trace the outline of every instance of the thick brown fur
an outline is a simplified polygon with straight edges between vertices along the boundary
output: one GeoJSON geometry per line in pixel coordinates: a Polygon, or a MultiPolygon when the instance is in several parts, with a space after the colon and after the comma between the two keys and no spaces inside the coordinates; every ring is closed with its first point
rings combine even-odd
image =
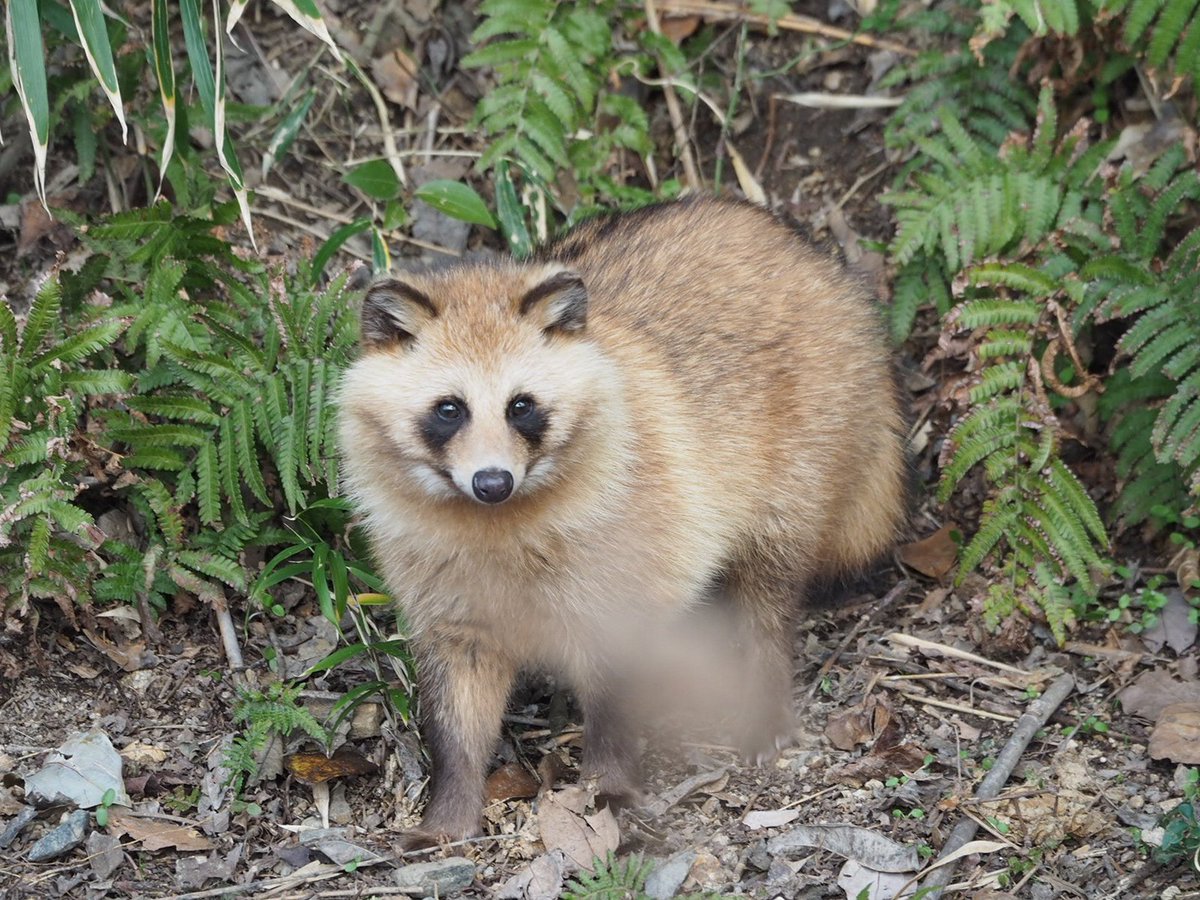
{"type": "Polygon", "coordinates": [[[742,203],[695,199],[586,222],[527,263],[472,265],[377,284],[364,303],[364,353],[346,375],[341,400],[346,485],[362,510],[383,575],[407,615],[420,671],[422,726],[435,764],[432,792],[420,833],[427,839],[459,838],[478,831],[485,771],[514,676],[524,668],[549,668],[575,687],[585,715],[584,769],[606,793],[629,797],[638,787],[634,726],[623,713],[630,661],[653,653],[653,642],[719,588],[733,608],[752,698],[740,732],[747,755],[763,759],[791,734],[792,623],[806,583],[859,570],[889,549],[904,518],[906,473],[902,416],[875,307],[858,282],[768,212],[742,203]],[[505,502],[484,504],[470,495],[472,471],[510,470],[515,487],[505,502]],[[526,395],[537,405],[541,433],[516,433],[505,406],[526,395]],[[470,413],[450,426],[431,412],[450,398],[470,413]]]}

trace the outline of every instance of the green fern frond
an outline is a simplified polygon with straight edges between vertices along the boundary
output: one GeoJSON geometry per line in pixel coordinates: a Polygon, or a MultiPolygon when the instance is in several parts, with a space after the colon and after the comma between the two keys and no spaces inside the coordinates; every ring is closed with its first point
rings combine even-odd
{"type": "Polygon", "coordinates": [[[619,861],[611,851],[604,862],[597,858],[592,872],[582,872],[574,879],[567,883],[563,896],[564,900],[616,900],[620,898],[632,898],[638,900],[645,896],[643,889],[653,863],[636,854],[619,861]]]}

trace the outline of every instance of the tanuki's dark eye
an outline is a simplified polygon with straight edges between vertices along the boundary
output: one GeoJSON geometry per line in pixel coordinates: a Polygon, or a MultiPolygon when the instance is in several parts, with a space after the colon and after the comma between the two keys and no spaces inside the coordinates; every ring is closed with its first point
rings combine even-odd
{"type": "Polygon", "coordinates": [[[518,420],[527,418],[534,412],[534,402],[532,398],[525,395],[521,395],[512,400],[508,409],[508,418],[518,420]]]}
{"type": "Polygon", "coordinates": [[[450,400],[442,400],[435,407],[435,411],[438,418],[444,421],[451,422],[457,421],[462,418],[464,412],[464,408],[462,404],[456,401],[450,400]]]}

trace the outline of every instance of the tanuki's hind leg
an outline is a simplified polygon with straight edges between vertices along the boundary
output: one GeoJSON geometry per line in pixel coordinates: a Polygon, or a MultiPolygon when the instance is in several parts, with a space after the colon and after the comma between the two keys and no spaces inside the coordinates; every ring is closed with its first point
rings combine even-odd
{"type": "Polygon", "coordinates": [[[779,750],[795,742],[795,718],[792,694],[794,669],[793,658],[797,586],[791,580],[747,566],[733,568],[726,576],[724,587],[736,621],[736,637],[743,675],[741,708],[735,712],[736,742],[748,761],[760,765],[775,757],[779,750]]]}

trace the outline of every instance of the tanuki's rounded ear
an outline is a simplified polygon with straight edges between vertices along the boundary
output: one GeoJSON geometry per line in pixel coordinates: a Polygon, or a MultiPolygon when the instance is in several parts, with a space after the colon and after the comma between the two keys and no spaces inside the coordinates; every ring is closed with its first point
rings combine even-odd
{"type": "Polygon", "coordinates": [[[520,301],[519,311],[522,316],[532,317],[547,332],[579,332],[586,326],[588,299],[588,292],[580,276],[575,272],[564,269],[551,269],[545,278],[529,289],[520,301]]]}
{"type": "Polygon", "coordinates": [[[438,311],[428,296],[411,285],[395,279],[388,279],[376,283],[368,291],[364,298],[361,312],[361,340],[364,347],[373,348],[411,341],[428,322],[437,317],[438,311]]]}

